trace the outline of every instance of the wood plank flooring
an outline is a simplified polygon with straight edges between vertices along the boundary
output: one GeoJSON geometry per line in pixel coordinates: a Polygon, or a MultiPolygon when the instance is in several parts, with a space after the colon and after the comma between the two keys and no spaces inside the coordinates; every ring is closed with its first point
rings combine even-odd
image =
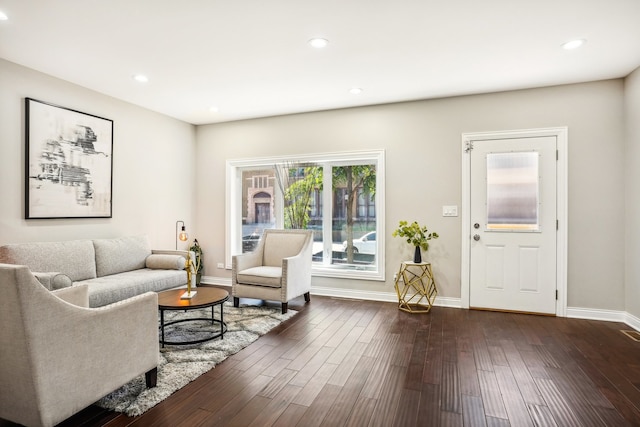
{"type": "MultiPolygon", "coordinates": [[[[435,307],[430,314],[409,314],[398,310],[396,304],[313,296],[309,305],[300,297],[289,305],[300,313],[139,417],[131,418],[92,406],[66,421],[62,426],[394,426],[640,426],[640,345],[619,331],[630,327],[619,323],[435,307]]],[[[13,425],[0,420],[0,427],[13,425]]]]}

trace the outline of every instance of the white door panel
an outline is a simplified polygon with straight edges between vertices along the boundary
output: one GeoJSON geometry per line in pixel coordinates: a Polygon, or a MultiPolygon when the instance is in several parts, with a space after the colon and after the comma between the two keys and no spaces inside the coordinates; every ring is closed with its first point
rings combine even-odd
{"type": "Polygon", "coordinates": [[[470,211],[471,231],[469,272],[470,276],[469,303],[470,307],[556,314],[556,136],[527,138],[517,138],[474,141],[470,163],[470,211]]]}

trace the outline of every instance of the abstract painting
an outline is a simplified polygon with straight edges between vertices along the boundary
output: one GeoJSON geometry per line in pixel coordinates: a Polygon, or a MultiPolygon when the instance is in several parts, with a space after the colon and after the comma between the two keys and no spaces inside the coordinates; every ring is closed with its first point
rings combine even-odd
{"type": "Polygon", "coordinates": [[[47,103],[30,98],[25,99],[26,148],[25,219],[63,218],[112,218],[112,181],[113,121],[108,119],[47,103]]]}

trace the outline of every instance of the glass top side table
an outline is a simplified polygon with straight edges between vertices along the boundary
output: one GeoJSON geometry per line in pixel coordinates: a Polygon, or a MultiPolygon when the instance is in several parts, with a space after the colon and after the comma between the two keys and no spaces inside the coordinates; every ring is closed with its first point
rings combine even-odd
{"type": "Polygon", "coordinates": [[[403,311],[411,313],[428,313],[433,305],[437,294],[437,287],[433,275],[430,263],[416,263],[409,261],[403,261],[395,278],[395,289],[397,293],[399,303],[398,308],[403,311]]]}

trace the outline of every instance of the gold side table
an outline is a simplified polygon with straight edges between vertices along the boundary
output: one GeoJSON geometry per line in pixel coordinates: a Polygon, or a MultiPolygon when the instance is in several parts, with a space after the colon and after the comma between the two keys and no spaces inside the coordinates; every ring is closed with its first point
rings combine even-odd
{"type": "Polygon", "coordinates": [[[395,288],[399,302],[399,309],[411,313],[428,313],[435,301],[437,290],[430,263],[416,263],[409,261],[401,262],[400,268],[395,278],[395,288]]]}

